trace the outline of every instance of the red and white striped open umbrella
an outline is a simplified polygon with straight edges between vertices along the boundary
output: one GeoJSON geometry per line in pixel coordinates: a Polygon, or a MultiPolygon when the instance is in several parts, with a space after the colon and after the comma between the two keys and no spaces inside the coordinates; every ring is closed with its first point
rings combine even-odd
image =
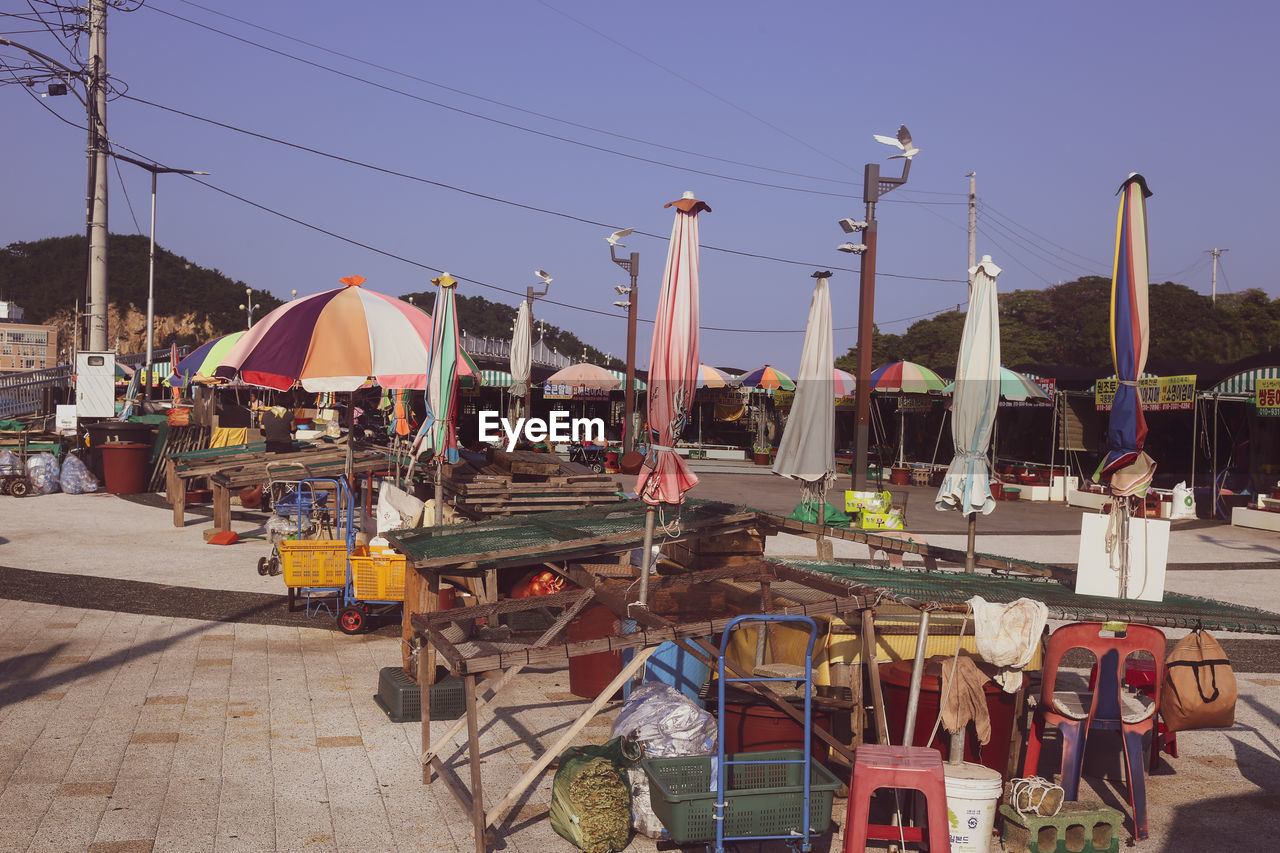
{"type": "Polygon", "coordinates": [[[699,363],[699,241],[698,214],[711,208],[695,198],[692,192],[684,192],[682,199],[666,204],[676,211],[655,321],[650,358],[648,408],[650,438],[649,451],[637,479],[636,492],[648,504],[681,504],[686,492],[699,481],[673,446],[687,423],[696,385],[699,363]]]}

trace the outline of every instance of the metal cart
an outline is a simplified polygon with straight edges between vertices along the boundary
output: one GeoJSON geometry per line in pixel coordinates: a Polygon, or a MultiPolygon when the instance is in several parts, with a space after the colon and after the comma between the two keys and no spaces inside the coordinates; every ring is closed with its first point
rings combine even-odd
{"type": "Polygon", "coordinates": [[[309,478],[296,481],[296,487],[286,494],[285,506],[296,524],[297,536],[276,543],[270,556],[259,562],[259,573],[274,574],[273,567],[279,565],[288,591],[288,607],[292,610],[298,597],[304,599],[307,617],[325,609],[341,621],[341,608],[347,604],[351,582],[349,561],[355,545],[355,525],[354,502],[344,479],[309,478]],[[306,538],[304,531],[330,531],[330,536],[323,538],[306,538]]]}
{"type": "Polygon", "coordinates": [[[811,809],[812,659],[818,631],[813,619],[803,615],[760,614],[739,616],[729,622],[722,636],[718,666],[718,745],[717,764],[712,768],[713,790],[721,793],[715,797],[715,852],[723,853],[726,841],[763,840],[783,840],[803,851],[811,851],[811,809]],[[774,753],[741,753],[726,757],[725,734],[726,685],[734,683],[753,682],[798,682],[802,682],[804,705],[803,745],[801,755],[794,759],[774,753]],[[752,822],[764,832],[751,835],[726,835],[726,807],[734,799],[733,788],[732,780],[739,777],[750,779],[755,769],[769,774],[769,766],[786,771],[790,765],[800,767],[802,795],[798,805],[802,816],[799,834],[793,829],[784,830],[781,825],[771,826],[769,821],[752,822]],[[727,677],[725,659],[731,636],[736,627],[744,623],[755,623],[762,632],[770,622],[795,622],[807,626],[809,633],[802,677],[727,677]],[[736,766],[744,769],[735,773],[736,766]]]}

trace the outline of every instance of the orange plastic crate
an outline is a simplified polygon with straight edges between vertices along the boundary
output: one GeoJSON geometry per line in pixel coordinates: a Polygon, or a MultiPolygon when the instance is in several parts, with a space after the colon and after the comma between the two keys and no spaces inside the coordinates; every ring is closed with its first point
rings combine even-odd
{"type": "Polygon", "coordinates": [[[380,553],[351,557],[355,598],[366,601],[404,601],[406,560],[405,556],[388,550],[380,553]]]}
{"type": "Polygon", "coordinates": [[[284,580],[286,587],[343,587],[346,581],[347,546],[345,540],[287,540],[278,543],[276,547],[281,559],[284,580]]]}

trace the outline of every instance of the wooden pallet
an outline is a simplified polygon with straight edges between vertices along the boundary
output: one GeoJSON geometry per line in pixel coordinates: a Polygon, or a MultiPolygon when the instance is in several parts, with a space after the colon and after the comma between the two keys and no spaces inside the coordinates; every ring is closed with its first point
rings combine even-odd
{"type": "Polygon", "coordinates": [[[621,484],[612,477],[595,473],[584,466],[562,460],[551,454],[528,451],[505,452],[494,448],[482,457],[470,456],[445,470],[443,488],[446,499],[464,514],[476,518],[583,508],[587,506],[625,501],[621,484]]]}

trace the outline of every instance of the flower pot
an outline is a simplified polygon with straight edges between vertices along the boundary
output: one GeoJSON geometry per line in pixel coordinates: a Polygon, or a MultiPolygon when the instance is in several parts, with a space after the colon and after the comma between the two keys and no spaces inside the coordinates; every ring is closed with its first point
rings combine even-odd
{"type": "Polygon", "coordinates": [[[754,463],[757,465],[766,465],[770,464],[770,454],[767,452],[758,452],[754,452],[754,463]]]}
{"type": "Polygon", "coordinates": [[[909,485],[911,478],[911,473],[909,468],[896,466],[891,469],[890,482],[894,485],[909,485]]]}

